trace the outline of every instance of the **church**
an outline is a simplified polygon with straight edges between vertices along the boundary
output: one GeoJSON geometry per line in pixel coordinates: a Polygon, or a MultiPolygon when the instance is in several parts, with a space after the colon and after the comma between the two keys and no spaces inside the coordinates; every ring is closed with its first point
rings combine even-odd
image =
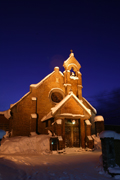
{"type": "Polygon", "coordinates": [[[48,75],[42,80],[39,83],[30,85],[30,91],[22,97],[19,101],[14,104],[10,105],[10,109],[9,110],[10,114],[9,121],[9,132],[11,132],[11,136],[28,136],[34,132],[38,134],[51,134],[51,141],[50,139],[51,144],[57,144],[57,149],[62,149],[66,147],[90,147],[90,142],[94,142],[91,135],[95,133],[95,125],[94,118],[96,115],[96,110],[82,95],[82,75],[80,71],[81,66],[74,56],[74,54],[71,50],[71,52],[68,59],[64,61],[63,65],[64,69],[65,69],[63,73],[59,70],[59,67],[55,67],[53,72],[48,75]]]}

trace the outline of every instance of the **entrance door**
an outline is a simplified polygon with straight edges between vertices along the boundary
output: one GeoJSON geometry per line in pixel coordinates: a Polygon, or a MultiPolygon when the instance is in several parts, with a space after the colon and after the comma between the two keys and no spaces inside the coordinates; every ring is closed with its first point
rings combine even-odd
{"type": "Polygon", "coordinates": [[[81,121],[77,120],[66,119],[65,122],[65,146],[68,147],[80,147],[80,124],[79,126],[80,122],[81,121]]]}

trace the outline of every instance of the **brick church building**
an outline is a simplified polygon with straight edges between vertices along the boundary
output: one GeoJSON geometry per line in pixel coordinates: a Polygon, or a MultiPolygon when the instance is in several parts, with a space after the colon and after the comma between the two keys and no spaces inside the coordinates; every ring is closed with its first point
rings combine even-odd
{"type": "MultiPolygon", "coordinates": [[[[64,70],[63,74],[59,69],[59,67],[55,67],[53,72],[45,77],[45,78],[38,83],[30,85],[30,91],[22,97],[19,101],[14,104],[10,105],[10,109],[9,110],[10,114],[9,118],[3,118],[3,113],[0,114],[0,121],[1,123],[1,119],[7,119],[9,122],[9,128],[6,124],[7,130],[11,131],[11,136],[29,136],[31,132],[35,132],[38,134],[46,134],[51,133],[52,138],[58,138],[59,149],[67,147],[86,147],[86,143],[90,140],[91,134],[95,133],[95,125],[94,118],[96,114],[96,110],[86,99],[82,97],[82,76],[80,70],[81,66],[74,56],[72,51],[69,57],[63,64],[64,70]]],[[[0,128],[2,127],[0,123],[0,128]]]]}

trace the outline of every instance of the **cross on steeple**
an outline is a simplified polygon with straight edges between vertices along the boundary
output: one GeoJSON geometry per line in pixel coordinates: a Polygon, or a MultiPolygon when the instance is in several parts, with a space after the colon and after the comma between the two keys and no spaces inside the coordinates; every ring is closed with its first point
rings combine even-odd
{"type": "Polygon", "coordinates": [[[73,50],[71,48],[70,52],[71,52],[69,56],[74,56],[73,50]]]}

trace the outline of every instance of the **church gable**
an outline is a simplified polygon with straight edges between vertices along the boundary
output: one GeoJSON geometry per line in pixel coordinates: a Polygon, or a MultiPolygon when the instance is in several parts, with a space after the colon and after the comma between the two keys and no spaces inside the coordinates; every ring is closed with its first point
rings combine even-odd
{"type": "Polygon", "coordinates": [[[31,84],[30,87],[31,92],[33,90],[31,89],[36,89],[42,86],[43,85],[47,84],[47,86],[56,86],[54,87],[59,86],[61,86],[59,85],[63,83],[63,75],[61,71],[59,71],[59,67],[55,67],[53,72],[51,73],[38,83],[36,84],[31,84]],[[51,83],[48,83],[49,82],[51,83]]]}
{"type": "Polygon", "coordinates": [[[81,113],[89,116],[90,118],[91,114],[91,110],[86,107],[85,106],[82,102],[82,101],[77,98],[73,93],[74,92],[70,92],[62,101],[55,106],[56,107],[51,108],[51,112],[53,116],[58,113],[60,114],[62,110],[63,113],[63,111],[67,113],[71,112],[71,110],[73,114],[76,113],[74,114],[79,114],[81,113]],[[67,111],[69,112],[66,112],[67,111]]]}
{"type": "Polygon", "coordinates": [[[83,110],[77,102],[71,97],[63,106],[60,111],[62,112],[60,113],[66,113],[79,114],[83,115],[83,110]]]}

